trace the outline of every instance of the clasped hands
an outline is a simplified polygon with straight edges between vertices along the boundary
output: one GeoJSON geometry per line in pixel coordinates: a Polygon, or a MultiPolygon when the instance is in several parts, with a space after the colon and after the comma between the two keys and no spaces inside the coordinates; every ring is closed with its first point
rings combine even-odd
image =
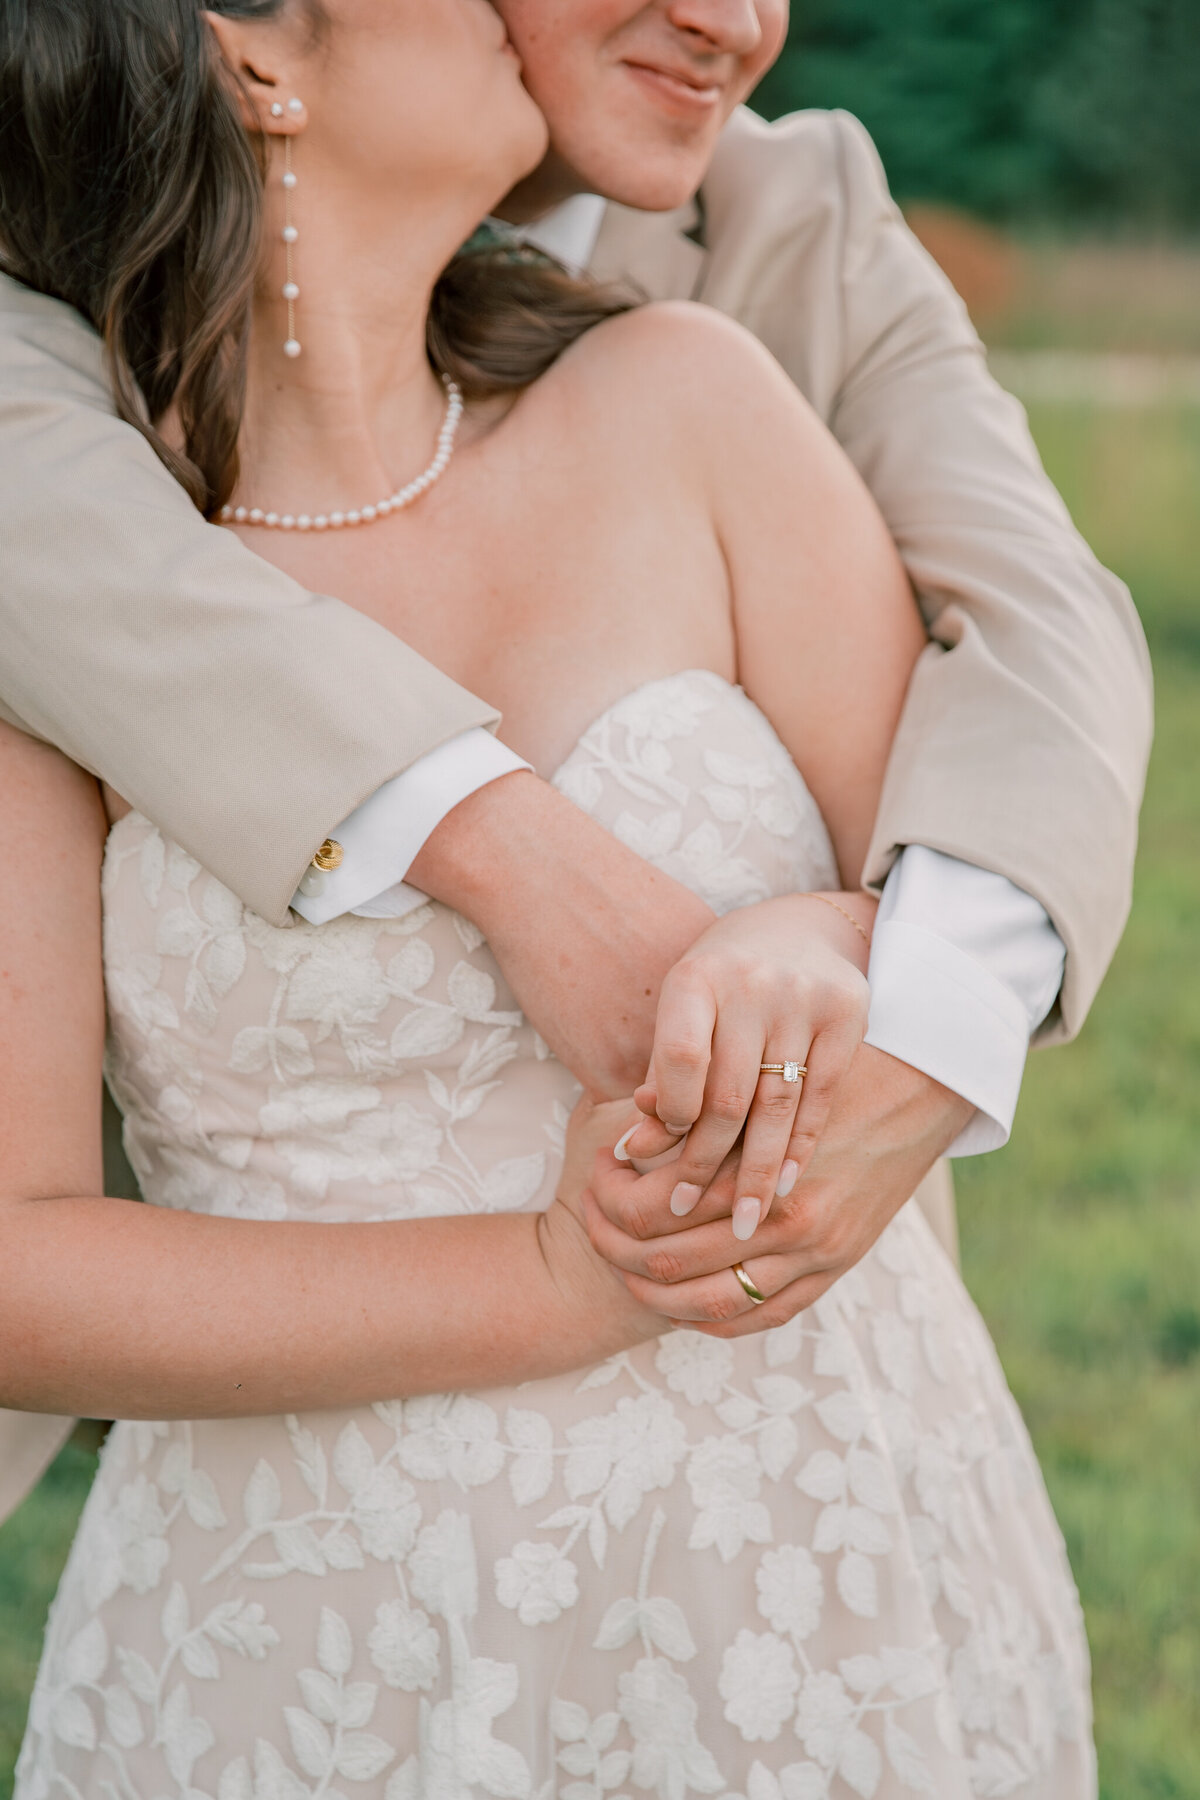
{"type": "Polygon", "coordinates": [[[708,928],[663,980],[648,1076],[631,1101],[582,1100],[572,1120],[559,1200],[586,1230],[593,1251],[622,1276],[632,1302],[653,1316],[730,1339],[777,1326],[811,1304],[862,1257],[966,1123],[971,1105],[923,1074],[862,1042],[867,1023],[866,942],[840,908],[869,929],[875,902],[863,894],[836,894],[836,908],[808,894],[782,897],[731,913],[708,928]],[[804,1062],[809,1072],[799,1085],[760,1071],[760,1063],[804,1062]],[[731,1270],[738,1261],[766,1303],[756,1304],[731,1270]]]}

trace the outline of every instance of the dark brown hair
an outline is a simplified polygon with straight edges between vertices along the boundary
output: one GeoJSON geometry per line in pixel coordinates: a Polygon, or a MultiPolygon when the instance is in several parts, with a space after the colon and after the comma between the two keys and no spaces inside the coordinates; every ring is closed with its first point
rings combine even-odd
{"type": "MultiPolygon", "coordinates": [[[[263,204],[263,162],[239,119],[196,0],[0,0],[0,268],[29,286],[70,303],[99,331],[106,346],[118,412],[141,431],[202,511],[211,517],[236,487],[253,287],[260,253],[263,204]],[[186,446],[182,453],[168,445],[159,428],[172,411],[186,446]]],[[[435,290],[428,328],[430,361],[474,398],[528,385],[584,330],[632,303],[629,295],[576,280],[548,261],[511,251],[473,248],[453,260],[435,290]]],[[[237,17],[270,18],[292,3],[306,8],[316,33],[323,23],[319,0],[209,0],[208,10],[237,17]]]]}

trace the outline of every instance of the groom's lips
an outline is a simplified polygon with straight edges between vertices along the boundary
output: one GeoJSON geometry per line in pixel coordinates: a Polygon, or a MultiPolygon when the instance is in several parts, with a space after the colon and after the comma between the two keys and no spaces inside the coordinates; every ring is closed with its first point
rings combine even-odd
{"type": "Polygon", "coordinates": [[[705,77],[692,70],[671,69],[663,66],[626,60],[624,66],[646,92],[660,104],[679,115],[695,119],[709,116],[719,107],[726,85],[723,81],[705,77]]]}

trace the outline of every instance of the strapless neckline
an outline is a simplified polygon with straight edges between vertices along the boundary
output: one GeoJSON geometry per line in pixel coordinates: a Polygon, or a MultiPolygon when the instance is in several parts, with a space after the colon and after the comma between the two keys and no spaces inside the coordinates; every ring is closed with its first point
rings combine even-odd
{"type": "Polygon", "coordinates": [[[670,673],[647,678],[622,694],[598,712],[579,733],[567,754],[550,775],[545,778],[555,785],[590,737],[623,709],[646,699],[657,690],[671,687],[697,679],[711,687],[741,696],[766,724],[782,748],[786,751],[773,725],[762,710],[738,683],[732,682],[716,671],[697,666],[693,666],[670,673]]]}
{"type": "MultiPolygon", "coordinates": [[[[248,910],[232,891],[136,811],[110,832],[103,877],[110,1082],[126,1116],[126,1145],[147,1200],[245,1217],[370,1218],[543,1207],[551,1199],[567,1116],[578,1087],[526,1020],[478,926],[441,902],[424,900],[394,913],[373,908],[314,926],[293,912],[278,926],[248,910]]],[[[593,717],[552,777],[561,792],[634,853],[705,900],[718,913],[837,880],[832,852],[817,806],[773,728],[742,690],[712,670],[688,669],[636,683],[593,717]]]]}

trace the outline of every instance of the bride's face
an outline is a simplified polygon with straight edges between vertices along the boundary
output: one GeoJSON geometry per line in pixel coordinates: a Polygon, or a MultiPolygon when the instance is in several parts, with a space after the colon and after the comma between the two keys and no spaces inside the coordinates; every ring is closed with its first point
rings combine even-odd
{"type": "Polygon", "coordinates": [[[498,13],[486,0],[321,0],[316,21],[299,0],[272,24],[288,36],[286,73],[275,78],[278,89],[288,86],[306,104],[304,158],[315,160],[345,189],[347,204],[356,211],[374,196],[428,215],[445,212],[451,239],[458,228],[465,234],[544,154],[548,133],[541,114],[521,83],[521,64],[498,13]]]}

